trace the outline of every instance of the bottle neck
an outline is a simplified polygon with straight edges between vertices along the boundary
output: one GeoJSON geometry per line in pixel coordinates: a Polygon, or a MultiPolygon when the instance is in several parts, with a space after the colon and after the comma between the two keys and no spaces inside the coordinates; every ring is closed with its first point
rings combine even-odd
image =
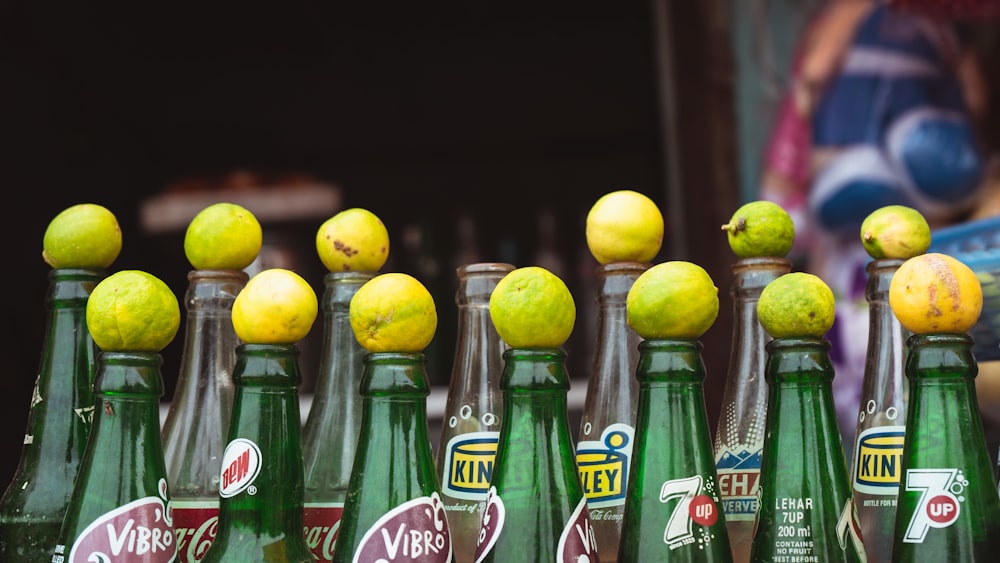
{"type": "Polygon", "coordinates": [[[674,384],[701,385],[706,375],[701,355],[702,345],[698,340],[674,339],[655,339],[653,340],[643,340],[639,346],[640,356],[637,373],[640,384],[645,388],[664,383],[674,384]]]}
{"type": "Polygon", "coordinates": [[[155,352],[115,352],[103,351],[98,354],[98,374],[94,383],[95,394],[112,396],[116,398],[127,396],[135,398],[144,397],[149,400],[158,401],[164,391],[160,368],[163,356],[155,352]]]}
{"type": "Polygon", "coordinates": [[[367,398],[376,398],[384,396],[426,399],[430,392],[425,370],[425,356],[421,353],[378,352],[367,354],[364,359],[365,371],[361,386],[361,395],[367,398]]]}
{"type": "Polygon", "coordinates": [[[81,269],[54,269],[49,271],[49,287],[45,302],[49,308],[78,308],[85,309],[87,301],[93,289],[103,278],[105,274],[103,270],[81,269]]]}
{"type": "Polygon", "coordinates": [[[245,388],[274,386],[287,388],[292,391],[300,385],[301,379],[297,363],[299,352],[298,348],[292,344],[239,344],[236,349],[237,359],[233,377],[235,385],[245,388]]]}
{"type": "Polygon", "coordinates": [[[979,371],[972,351],[973,339],[967,334],[939,333],[941,334],[913,334],[907,340],[908,352],[906,366],[906,374],[915,384],[928,383],[963,382],[971,384],[979,371]]]}
{"type": "Polygon", "coordinates": [[[505,365],[500,384],[501,389],[507,394],[517,394],[523,392],[546,390],[568,392],[570,385],[565,369],[565,352],[560,348],[512,349],[505,350],[503,356],[505,365]]]}
{"type": "Polygon", "coordinates": [[[833,365],[829,356],[830,342],[822,338],[783,338],[772,340],[765,345],[768,354],[766,374],[767,381],[772,389],[785,384],[831,384],[834,372],[833,365]]]}

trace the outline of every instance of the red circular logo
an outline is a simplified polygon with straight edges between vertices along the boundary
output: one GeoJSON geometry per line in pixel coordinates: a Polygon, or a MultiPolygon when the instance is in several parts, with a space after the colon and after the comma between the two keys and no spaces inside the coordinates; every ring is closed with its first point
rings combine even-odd
{"type": "Polygon", "coordinates": [[[927,502],[926,509],[928,518],[933,522],[937,524],[947,524],[952,522],[958,517],[958,504],[956,500],[952,495],[940,494],[933,497],[927,502]]]}
{"type": "Polygon", "coordinates": [[[693,498],[689,507],[689,514],[692,520],[698,524],[704,526],[712,526],[718,519],[718,508],[711,498],[706,495],[698,495],[693,498]]]}

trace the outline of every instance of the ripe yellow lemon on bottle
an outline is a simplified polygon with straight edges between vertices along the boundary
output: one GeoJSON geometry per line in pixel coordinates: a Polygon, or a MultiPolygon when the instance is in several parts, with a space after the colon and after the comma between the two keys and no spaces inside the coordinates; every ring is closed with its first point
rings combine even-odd
{"type": "Polygon", "coordinates": [[[831,329],[835,319],[835,299],[831,289],[822,279],[813,274],[802,272],[791,272],[783,275],[768,283],[762,291],[757,303],[757,314],[762,327],[773,338],[821,338],[831,329]]]}
{"type": "Polygon", "coordinates": [[[758,200],[744,204],[736,210],[728,222],[721,227],[727,234],[727,240],[732,251],[740,258],[759,257],[785,257],[792,249],[795,237],[795,225],[789,213],[782,206],[767,200],[758,200]]]}
{"type": "Polygon", "coordinates": [[[185,233],[184,248],[187,259],[194,268],[201,270],[215,269],[224,270],[228,269],[239,270],[247,267],[257,258],[262,246],[262,227],[254,214],[242,206],[227,202],[220,202],[204,207],[190,222],[185,233]]]}
{"type": "Polygon", "coordinates": [[[387,229],[379,217],[369,210],[362,208],[351,208],[339,212],[325,221],[317,231],[315,240],[317,252],[322,262],[330,272],[350,271],[377,272],[387,260],[389,251],[389,237],[387,229]]]}
{"type": "Polygon", "coordinates": [[[82,203],[68,207],[55,216],[48,225],[43,237],[43,260],[53,268],[107,269],[117,258],[122,248],[122,233],[116,217],[109,209],[101,205],[92,203],[82,203]]]}
{"type": "Polygon", "coordinates": [[[931,243],[931,230],[925,218],[918,210],[902,205],[891,205],[879,208],[867,216],[861,226],[861,241],[867,253],[874,259],[907,259],[926,252],[931,243]]]}
{"type": "Polygon", "coordinates": [[[940,253],[926,253],[908,259],[894,272],[889,289],[889,304],[901,325],[913,334],[938,333],[964,333],[969,331],[979,319],[983,304],[983,292],[980,280],[972,269],[954,257],[940,253]]]}
{"type": "Polygon", "coordinates": [[[562,279],[543,267],[530,266],[515,269],[504,276],[492,291],[489,303],[490,317],[500,337],[512,348],[549,348],[562,346],[572,333],[576,318],[575,302],[568,288],[562,279]]]}
{"type": "Polygon", "coordinates": [[[423,351],[430,343],[436,331],[438,317],[433,297],[423,284],[413,276],[403,273],[385,273],[376,276],[366,282],[357,290],[350,303],[349,321],[357,342],[369,352],[391,352],[414,353],[423,351]]]}
{"type": "Polygon", "coordinates": [[[655,265],[643,272],[635,281],[627,294],[626,303],[627,323],[644,339],[698,339],[714,324],[719,312],[718,289],[705,269],[694,263],[683,261],[670,261],[655,265]]]}
{"type": "Polygon", "coordinates": [[[231,314],[234,330],[241,341],[250,344],[293,344],[304,338],[310,331],[318,313],[318,301],[314,290],[301,276],[290,270],[279,268],[271,268],[259,272],[248,281],[234,300],[231,314]]]}
{"type": "Polygon", "coordinates": [[[654,258],[661,248],[664,231],[664,223],[662,215],[656,203],[646,195],[632,190],[619,190],[605,194],[596,201],[587,214],[585,233],[588,246],[593,256],[601,264],[628,261],[648,262],[654,258]]]}
{"type": "Polygon", "coordinates": [[[177,298],[163,281],[149,273],[138,270],[122,270],[108,276],[96,285],[87,301],[86,318],[88,329],[96,345],[104,351],[160,352],[174,339],[180,324],[180,310],[177,298]]]}

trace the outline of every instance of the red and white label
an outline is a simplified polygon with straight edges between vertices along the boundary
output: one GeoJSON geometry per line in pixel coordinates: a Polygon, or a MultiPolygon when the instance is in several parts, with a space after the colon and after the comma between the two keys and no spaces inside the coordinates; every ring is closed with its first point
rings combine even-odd
{"type": "Polygon", "coordinates": [[[589,512],[587,508],[587,499],[583,496],[571,515],[559,539],[556,561],[560,563],[587,563],[599,561],[597,551],[596,538],[589,517],[589,512]]]}
{"type": "Polygon", "coordinates": [[[406,502],[396,507],[378,519],[362,538],[353,556],[353,563],[371,562],[416,561],[423,563],[449,563],[452,558],[452,544],[444,507],[437,492],[428,497],[420,497],[406,502]]]}
{"type": "Polygon", "coordinates": [[[200,561],[208,550],[218,531],[218,501],[172,500],[172,514],[178,552],[178,563],[196,563],[200,561]]]}
{"type": "MultiPolygon", "coordinates": [[[[242,438],[237,438],[230,442],[227,446],[223,456],[220,480],[220,495],[225,498],[230,498],[250,488],[252,484],[260,472],[262,458],[260,449],[253,441],[242,438]]],[[[252,489],[249,494],[255,494],[252,489]]]]}
{"type": "Polygon", "coordinates": [[[961,511],[960,496],[969,483],[959,469],[943,468],[941,469],[910,469],[905,472],[904,479],[906,494],[919,493],[918,502],[906,530],[903,541],[909,543],[922,543],[931,528],[944,528],[953,524],[958,518],[961,511]]]}
{"type": "Polygon", "coordinates": [[[305,503],[303,514],[303,523],[307,545],[318,560],[325,561],[332,560],[334,548],[338,534],[343,511],[343,503],[305,503]]]}
{"type": "Polygon", "coordinates": [[[475,562],[480,563],[489,552],[495,544],[503,528],[506,514],[504,504],[495,487],[491,486],[488,492],[485,506],[482,512],[480,529],[477,541],[477,546],[475,556],[475,562]]]}

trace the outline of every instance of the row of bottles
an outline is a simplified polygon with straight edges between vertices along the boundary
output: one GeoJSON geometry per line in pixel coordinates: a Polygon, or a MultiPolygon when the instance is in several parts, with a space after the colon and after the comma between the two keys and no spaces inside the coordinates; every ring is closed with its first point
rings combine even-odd
{"type": "MultiPolygon", "coordinates": [[[[974,399],[972,340],[959,334],[903,338],[884,296],[895,264],[877,260],[869,266],[870,346],[853,468],[850,473],[833,416],[828,343],[822,340],[769,341],[755,321],[753,302],[767,282],[790,269],[783,259],[747,259],[734,264],[734,349],[715,443],[705,420],[701,347],[693,341],[641,341],[624,323],[624,298],[643,264],[610,264],[599,269],[598,333],[583,422],[575,446],[568,427],[565,398],[569,383],[562,350],[508,350],[492,329],[486,307],[491,289],[513,265],[475,264],[459,268],[459,333],[443,432],[435,461],[426,426],[427,381],[422,355],[364,356],[346,321],[350,297],[372,274],[330,273],[322,302],[326,337],[313,407],[300,437],[297,389],[300,380],[295,346],[238,345],[225,320],[246,274],[193,271],[187,295],[188,328],[177,397],[160,435],[156,408],[163,389],[156,354],[97,354],[87,337],[81,309],[100,272],[53,270],[49,292],[50,322],[36,392],[37,405],[70,404],[71,417],[33,407],[19,471],[4,497],[1,546],[10,559],[50,561],[27,554],[54,548],[58,537],[73,540],[106,513],[123,525],[129,517],[140,527],[121,529],[118,541],[146,547],[147,560],[175,549],[178,561],[217,560],[213,552],[272,552],[276,560],[350,560],[357,550],[403,550],[465,561],[521,560],[527,551],[547,561],[572,555],[603,561],[645,561],[698,549],[688,560],[776,561],[788,556],[813,556],[823,560],[890,560],[886,546],[895,548],[894,560],[987,560],[1000,537],[1000,502],[974,399]],[[402,526],[425,531],[419,544],[393,534],[402,526]],[[355,466],[365,468],[363,481],[349,482],[355,466]],[[410,483],[395,483],[393,475],[411,475],[410,483]],[[386,458],[388,447],[407,456],[386,458]],[[237,495],[252,485],[255,495],[237,495]]],[[[55,555],[74,560],[65,542],[55,555]]]]}

